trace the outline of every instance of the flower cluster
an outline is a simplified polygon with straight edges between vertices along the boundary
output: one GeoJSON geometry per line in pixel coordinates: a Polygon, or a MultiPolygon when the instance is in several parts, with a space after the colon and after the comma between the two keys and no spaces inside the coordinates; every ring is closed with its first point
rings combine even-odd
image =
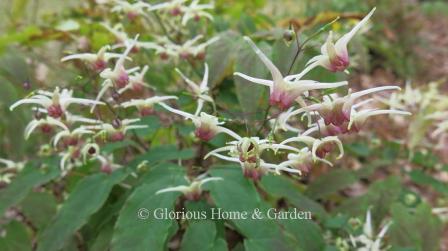
{"type": "MultiPolygon", "coordinates": [[[[204,158],[214,157],[239,164],[245,177],[256,181],[268,173],[280,174],[284,172],[298,175],[309,172],[317,162],[332,166],[331,155],[337,150],[337,159],[344,155],[341,137],[346,134],[359,132],[368,118],[383,114],[409,115],[408,112],[394,109],[362,108],[371,103],[372,99],[359,100],[367,95],[379,92],[400,90],[398,86],[383,86],[355,92],[349,89],[347,95],[327,94],[311,98],[313,93],[326,89],[345,87],[349,82],[324,83],[314,80],[304,80],[305,75],[320,65],[331,72],[345,71],[349,65],[347,43],[368,20],[375,10],[372,10],[363,20],[334,44],[331,32],[321,51],[322,55],[312,58],[302,72],[285,76],[280,71],[249,37],[243,37],[270,72],[273,80],[255,78],[239,72],[233,73],[251,82],[270,87],[269,105],[279,108],[281,113],[267,117],[273,127],[271,133],[284,138],[280,143],[275,142],[271,134],[264,139],[256,135],[240,135],[226,126],[217,116],[215,97],[209,90],[209,65],[204,63],[202,80],[198,83],[188,77],[178,67],[173,69],[186,84],[179,88],[187,90],[196,101],[196,107],[192,114],[173,105],[178,96],[158,94],[156,88],[147,83],[145,76],[151,69],[147,66],[136,66],[132,57],[142,49],[150,50],[163,59],[172,58],[175,65],[180,58],[189,61],[193,59],[204,59],[206,47],[219,38],[213,38],[200,44],[203,35],[173,40],[167,27],[162,27],[165,32],[163,36],[155,35],[153,41],[139,41],[139,34],[128,34],[121,23],[113,26],[103,24],[116,38],[115,44],[103,46],[97,53],[86,53],[67,55],[62,61],[82,60],[99,81],[95,87],[94,99],[73,97],[74,90],[56,87],[52,92],[39,90],[12,105],[11,110],[21,105],[28,104],[34,105],[35,117],[25,129],[25,139],[39,128],[43,133],[52,135],[51,144],[60,157],[62,175],[66,175],[73,167],[94,159],[100,163],[102,172],[109,173],[122,166],[113,162],[113,155],[102,150],[103,144],[122,141],[128,138],[139,139],[137,135],[129,132],[146,128],[139,117],[158,114],[160,110],[181,116],[194,125],[194,136],[201,141],[209,141],[221,133],[232,139],[226,145],[210,151],[204,158]],[[71,109],[73,105],[90,106],[90,117],[78,115],[71,109]],[[265,153],[270,151],[280,157],[280,161],[265,160],[265,153]],[[293,132],[298,136],[281,135],[280,131],[293,132]],[[299,125],[304,115],[308,118],[306,125],[299,125]],[[104,115],[104,110],[109,111],[113,116],[104,115]],[[210,105],[214,113],[207,112],[210,105]],[[118,116],[124,113],[126,117],[118,116]]],[[[118,0],[109,3],[112,12],[123,14],[131,20],[153,14],[155,18],[173,18],[185,26],[191,19],[212,18],[205,10],[213,8],[212,4],[201,4],[197,1],[176,0],[154,5],[141,2],[130,3],[118,0]]],[[[166,189],[159,192],[181,191],[190,199],[197,199],[201,192],[201,184],[218,178],[192,178],[191,185],[166,189]]],[[[179,28],[178,33],[182,35],[183,29],[179,28]]],[[[140,141],[145,149],[145,142],[140,141]]]]}

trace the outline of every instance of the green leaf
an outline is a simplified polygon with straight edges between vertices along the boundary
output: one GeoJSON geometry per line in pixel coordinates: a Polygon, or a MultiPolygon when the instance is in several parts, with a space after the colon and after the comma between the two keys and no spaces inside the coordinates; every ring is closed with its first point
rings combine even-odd
{"type": "Polygon", "coordinates": [[[287,231],[292,234],[296,238],[298,242],[298,246],[303,250],[310,251],[320,251],[324,249],[325,243],[323,236],[322,231],[318,225],[314,222],[310,220],[302,220],[299,222],[293,219],[288,219],[286,220],[282,220],[280,221],[287,231]]]}
{"type": "Polygon", "coordinates": [[[109,193],[114,185],[122,181],[128,174],[126,170],[120,169],[110,175],[102,173],[91,175],[81,180],[76,186],[60,210],[52,221],[44,231],[38,237],[39,242],[38,251],[49,251],[61,249],[66,241],[82,226],[87,222],[88,218],[100,208],[108,197],[109,193]]]}
{"type": "Polygon", "coordinates": [[[143,161],[148,161],[150,165],[170,160],[179,160],[188,159],[194,157],[194,150],[191,148],[186,149],[178,150],[176,146],[172,145],[161,145],[163,146],[158,146],[151,149],[146,153],[138,156],[131,162],[130,166],[136,165],[143,161]]]}
{"type": "Polygon", "coordinates": [[[251,182],[244,178],[239,167],[235,166],[213,167],[210,172],[215,177],[221,177],[225,179],[218,182],[211,182],[203,186],[209,188],[211,196],[217,207],[224,212],[238,212],[242,213],[247,212],[249,217],[241,220],[235,219],[229,220],[245,238],[244,245],[247,251],[255,250],[259,251],[268,250],[298,250],[298,247],[296,247],[293,238],[290,234],[285,234],[276,221],[265,217],[262,219],[253,219],[249,216],[258,208],[263,213],[269,206],[261,200],[254,186],[251,182]]]}
{"type": "Polygon", "coordinates": [[[27,251],[32,250],[31,238],[31,234],[23,224],[19,222],[15,221],[11,221],[10,223],[2,227],[5,232],[5,236],[0,237],[0,250],[5,251],[27,251]]]}
{"type": "Polygon", "coordinates": [[[358,180],[357,176],[353,171],[344,169],[334,169],[329,172],[321,175],[314,180],[309,186],[305,194],[314,199],[318,199],[337,192],[340,190],[345,188],[354,183],[358,180]]]}
{"type": "Polygon", "coordinates": [[[56,213],[56,208],[57,204],[54,196],[49,193],[45,192],[33,192],[28,195],[20,204],[21,209],[23,213],[33,224],[35,226],[40,230],[47,226],[52,218],[56,213]]]}
{"type": "MultiPolygon", "coordinates": [[[[297,44],[295,40],[290,43],[292,44],[287,45],[284,40],[283,38],[277,40],[276,41],[273,46],[272,50],[273,62],[282,73],[282,74],[286,75],[293,62],[294,57],[297,52],[297,44]]],[[[292,70],[291,73],[295,73],[292,70]]]]}
{"type": "Polygon", "coordinates": [[[372,206],[372,213],[374,216],[374,222],[377,222],[385,217],[389,211],[390,208],[393,203],[399,200],[402,189],[402,185],[399,178],[397,176],[393,176],[386,179],[378,181],[370,185],[369,190],[363,195],[344,200],[341,204],[335,211],[337,212],[346,213],[353,216],[359,216],[364,215],[368,208],[372,206]]]}
{"type": "Polygon", "coordinates": [[[219,83],[227,76],[232,74],[232,70],[231,65],[232,65],[236,55],[237,42],[241,36],[233,31],[229,31],[218,34],[220,39],[216,42],[210,45],[207,50],[208,51],[206,61],[208,62],[210,70],[209,75],[209,86],[213,87],[219,83]]]}
{"type": "Polygon", "coordinates": [[[327,213],[323,207],[318,203],[304,195],[301,190],[294,181],[284,176],[278,176],[270,175],[264,177],[261,181],[261,185],[266,192],[273,196],[280,198],[284,197],[289,202],[297,208],[302,210],[311,211],[313,215],[319,218],[323,218],[327,217],[327,213]]]}
{"type": "MultiPolygon", "coordinates": [[[[237,97],[243,112],[246,118],[252,120],[258,119],[259,120],[264,119],[261,117],[257,118],[257,114],[263,116],[264,112],[261,112],[266,104],[266,100],[262,98],[266,88],[266,86],[259,85],[246,80],[239,76],[234,76],[234,80],[235,84],[237,97]]],[[[253,77],[266,79],[271,77],[267,77],[268,70],[261,60],[249,45],[242,39],[238,40],[241,45],[238,50],[238,53],[235,65],[235,72],[239,72],[253,77]]],[[[266,54],[270,55],[270,47],[265,42],[258,47],[266,54]]]]}
{"type": "Polygon", "coordinates": [[[438,192],[444,194],[444,195],[448,195],[448,187],[444,182],[440,181],[425,173],[421,170],[412,170],[409,174],[411,180],[420,185],[426,186],[430,186],[431,187],[438,192]]]}
{"type": "Polygon", "coordinates": [[[415,213],[411,213],[407,208],[398,203],[393,205],[391,209],[393,224],[388,235],[390,240],[389,243],[396,247],[405,248],[417,248],[417,250],[428,251],[434,251],[439,250],[439,245],[442,234],[443,224],[438,218],[438,217],[432,214],[430,206],[424,203],[420,204],[416,209],[415,213]]]}
{"type": "Polygon", "coordinates": [[[353,142],[355,143],[348,144],[344,144],[344,150],[349,153],[359,157],[368,157],[371,153],[371,151],[369,147],[366,143],[360,142],[353,142]]]}
{"type": "Polygon", "coordinates": [[[131,194],[120,212],[118,219],[116,223],[111,245],[113,250],[122,251],[130,250],[134,251],[143,250],[165,250],[166,244],[173,224],[177,224],[175,220],[167,219],[156,219],[154,214],[156,209],[161,210],[165,209],[169,211],[173,209],[176,200],[180,193],[165,193],[157,195],[155,193],[159,190],[168,187],[181,185],[185,185],[184,173],[184,168],[171,164],[161,164],[148,172],[142,179],[143,183],[131,194]],[[140,212],[148,217],[145,219],[140,219],[137,214],[140,212]]]}
{"type": "Polygon", "coordinates": [[[222,238],[217,239],[217,232],[216,227],[214,222],[209,220],[203,220],[199,221],[194,221],[190,223],[182,239],[181,251],[194,251],[199,250],[204,251],[211,250],[209,251],[221,250],[223,251],[228,250],[225,242],[222,238]]]}
{"type": "Polygon", "coordinates": [[[0,215],[3,215],[6,209],[19,203],[28,195],[32,188],[37,187],[41,185],[46,183],[59,175],[59,169],[53,168],[50,170],[45,170],[37,168],[31,164],[27,164],[23,170],[17,176],[6,188],[0,191],[0,215]]]}

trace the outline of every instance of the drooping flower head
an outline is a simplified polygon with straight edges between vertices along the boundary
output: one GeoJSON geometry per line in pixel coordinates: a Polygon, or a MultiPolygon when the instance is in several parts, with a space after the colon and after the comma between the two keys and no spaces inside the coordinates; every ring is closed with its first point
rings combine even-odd
{"type": "Polygon", "coordinates": [[[61,92],[58,86],[53,92],[38,90],[36,94],[28,98],[22,99],[16,102],[9,107],[11,111],[17,107],[23,104],[35,104],[40,106],[44,108],[49,116],[55,118],[59,118],[63,116],[67,109],[70,104],[93,105],[103,105],[103,102],[86,99],[78,98],[73,98],[73,90],[63,89],[61,92]]]}
{"type": "Polygon", "coordinates": [[[319,65],[333,72],[340,72],[346,70],[350,63],[348,51],[347,46],[349,42],[353,37],[367,22],[373,14],[376,8],[375,8],[370,11],[370,13],[363,18],[350,32],[344,35],[335,43],[333,41],[333,34],[331,30],[327,40],[321,48],[321,55],[316,56],[310,60],[307,64],[309,65],[315,66],[319,65]]]}
{"type": "Polygon", "coordinates": [[[224,133],[236,139],[242,138],[237,134],[231,130],[222,126],[224,122],[219,122],[218,118],[212,115],[202,112],[198,115],[194,115],[186,112],[175,109],[163,103],[159,104],[169,111],[177,114],[191,120],[196,128],[195,132],[195,136],[200,139],[205,141],[209,141],[219,133],[224,133]]]}
{"type": "Polygon", "coordinates": [[[205,64],[205,68],[204,75],[202,81],[199,85],[195,83],[184,75],[180,70],[176,68],[176,70],[178,73],[185,81],[188,85],[193,94],[194,97],[197,98],[197,108],[195,112],[195,116],[196,114],[197,116],[202,109],[205,101],[206,102],[214,103],[214,102],[212,98],[208,93],[209,89],[207,85],[208,85],[208,79],[209,71],[208,66],[209,65],[205,64]]]}
{"type": "MultiPolygon", "coordinates": [[[[78,59],[84,61],[89,64],[90,68],[96,72],[100,73],[101,72],[108,67],[107,66],[107,65],[110,59],[116,58],[120,58],[122,54],[106,52],[110,50],[110,46],[106,45],[101,48],[96,54],[92,53],[85,53],[75,54],[69,55],[61,59],[61,62],[78,59]]],[[[131,59],[127,57],[126,59],[131,59]]]]}
{"type": "Polygon", "coordinates": [[[167,100],[179,99],[175,96],[154,96],[146,99],[132,99],[129,101],[120,104],[120,106],[126,108],[134,106],[137,108],[141,116],[146,116],[154,114],[154,106],[155,104],[159,104],[167,100]]]}
{"type": "Polygon", "coordinates": [[[243,78],[251,82],[267,86],[270,88],[270,96],[269,101],[271,106],[276,106],[282,110],[285,110],[292,106],[296,100],[303,105],[305,105],[303,100],[300,96],[308,91],[320,89],[335,88],[349,84],[345,81],[333,83],[322,83],[310,80],[300,80],[301,77],[307,72],[311,70],[311,68],[307,68],[301,73],[296,75],[292,75],[284,77],[280,71],[271,61],[252,41],[249,37],[243,37],[249,44],[269,70],[273,80],[268,80],[251,77],[239,72],[235,72],[234,74],[243,78]]]}
{"type": "MultiPolygon", "coordinates": [[[[317,111],[322,118],[323,118],[326,125],[332,124],[336,126],[341,126],[341,125],[350,121],[351,112],[353,107],[359,106],[366,103],[364,101],[360,103],[355,105],[355,101],[360,98],[366,95],[377,92],[388,90],[400,90],[400,87],[396,86],[384,86],[380,87],[376,87],[353,93],[349,89],[349,94],[343,97],[339,97],[327,95],[323,97],[323,102],[298,109],[289,113],[289,117],[297,115],[304,112],[308,112],[317,111]]],[[[369,102],[372,100],[368,100],[369,102]]]]}
{"type": "Polygon", "coordinates": [[[204,184],[213,181],[219,181],[224,179],[220,177],[207,177],[204,175],[202,175],[191,181],[187,179],[187,181],[191,184],[187,185],[182,185],[174,187],[170,187],[162,189],[156,192],[156,194],[160,194],[168,192],[179,192],[183,193],[186,199],[192,201],[197,201],[200,199],[203,192],[202,187],[204,184]]]}

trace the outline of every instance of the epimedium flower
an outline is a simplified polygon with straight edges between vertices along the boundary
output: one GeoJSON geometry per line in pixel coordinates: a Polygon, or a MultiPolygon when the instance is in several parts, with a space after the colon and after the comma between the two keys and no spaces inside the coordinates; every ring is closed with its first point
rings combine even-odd
{"type": "Polygon", "coordinates": [[[144,77],[149,68],[148,66],[144,66],[142,70],[140,72],[136,72],[133,74],[129,76],[129,80],[128,84],[127,84],[116,92],[120,95],[124,93],[124,92],[128,90],[132,90],[136,92],[141,92],[143,91],[145,87],[150,89],[150,86],[146,83],[145,82],[144,77]]]}
{"type": "Polygon", "coordinates": [[[2,172],[1,174],[0,172],[0,188],[10,183],[11,183],[11,179],[15,176],[15,174],[6,172],[2,172]]]}
{"type": "Polygon", "coordinates": [[[99,160],[101,164],[100,171],[109,174],[116,170],[123,167],[121,165],[114,163],[112,154],[106,155],[103,156],[103,155],[98,154],[93,158],[99,160]]]}
{"type": "Polygon", "coordinates": [[[60,128],[64,130],[69,130],[67,126],[65,124],[58,120],[48,116],[45,118],[38,118],[34,119],[28,123],[29,124],[25,127],[24,134],[24,138],[27,140],[34,131],[35,130],[40,127],[41,131],[44,133],[48,133],[52,132],[53,128],[56,127],[60,128]]]}
{"type": "Polygon", "coordinates": [[[60,157],[61,157],[60,162],[61,177],[63,177],[67,175],[69,171],[73,169],[75,167],[83,165],[80,159],[81,154],[80,156],[81,151],[79,146],[70,146],[64,151],[59,153],[60,157]]]}
{"type": "Polygon", "coordinates": [[[83,161],[86,162],[88,158],[89,159],[95,158],[96,156],[100,154],[100,148],[98,144],[94,143],[85,143],[81,149],[81,154],[83,158],[83,161]]]}
{"type": "Polygon", "coordinates": [[[269,172],[274,172],[278,174],[281,171],[300,174],[300,170],[289,168],[286,166],[280,166],[275,164],[267,163],[261,159],[261,155],[267,148],[276,152],[279,150],[288,150],[296,152],[298,151],[297,149],[286,145],[272,143],[270,140],[264,139],[260,139],[256,137],[244,137],[237,141],[228,142],[228,145],[214,150],[208,153],[203,159],[207,159],[210,155],[227,161],[239,163],[242,169],[244,176],[253,180],[258,180],[265,174],[269,172]],[[229,157],[219,153],[225,151],[229,152],[229,157]]]}
{"type": "Polygon", "coordinates": [[[208,66],[209,65],[205,64],[205,68],[204,75],[202,81],[199,85],[195,83],[184,75],[180,70],[176,68],[176,72],[183,78],[188,85],[193,94],[194,97],[197,98],[197,108],[194,114],[195,115],[197,116],[202,109],[205,101],[206,102],[214,103],[213,99],[212,98],[208,93],[209,89],[207,85],[208,85],[208,79],[209,71],[208,66]]]}
{"type": "Polygon", "coordinates": [[[373,14],[376,8],[373,8],[351,31],[344,35],[334,43],[333,40],[333,33],[330,31],[329,35],[326,42],[322,45],[321,50],[321,55],[316,56],[311,59],[307,64],[309,66],[317,66],[319,65],[333,72],[338,72],[346,70],[350,63],[349,56],[347,48],[348,43],[353,37],[367,22],[373,14]]]}
{"type": "Polygon", "coordinates": [[[129,101],[121,103],[120,106],[124,108],[132,107],[136,107],[138,110],[140,115],[142,116],[146,116],[154,114],[154,105],[163,102],[167,100],[171,100],[178,99],[178,97],[174,96],[155,96],[145,99],[132,99],[129,101]]]}
{"type": "Polygon", "coordinates": [[[146,14],[145,10],[150,9],[151,5],[142,1],[137,1],[133,3],[129,3],[128,1],[119,0],[115,0],[114,2],[115,4],[113,8],[110,10],[113,12],[124,13],[127,17],[129,20],[133,20],[139,16],[145,16],[146,14]]]}
{"type": "Polygon", "coordinates": [[[300,175],[302,175],[302,173],[308,173],[317,161],[325,163],[331,166],[332,166],[332,163],[325,159],[318,157],[314,155],[313,154],[308,147],[305,147],[301,149],[296,153],[289,153],[287,156],[288,160],[285,161],[279,164],[278,163],[278,168],[277,172],[278,172],[286,167],[289,167],[298,170],[300,175]]]}
{"type": "Polygon", "coordinates": [[[363,226],[362,233],[361,235],[354,237],[351,234],[350,237],[351,243],[353,247],[360,251],[379,251],[384,250],[381,243],[389,228],[392,223],[393,222],[389,222],[382,227],[378,234],[375,237],[372,223],[370,209],[367,212],[365,222],[363,226]]]}
{"type": "Polygon", "coordinates": [[[194,0],[187,6],[182,6],[181,9],[183,15],[181,23],[184,27],[188,22],[189,20],[194,19],[195,21],[199,21],[201,17],[204,17],[210,20],[213,20],[213,16],[209,13],[203,10],[211,9],[215,8],[213,4],[200,4],[200,0],[194,0]]]}
{"type": "Polygon", "coordinates": [[[107,139],[113,142],[120,141],[124,140],[126,133],[130,130],[147,128],[147,125],[135,125],[134,123],[141,121],[139,118],[135,119],[125,119],[121,120],[117,118],[112,121],[112,123],[103,123],[96,125],[87,125],[82,127],[85,129],[98,131],[97,135],[106,135],[107,139]]]}
{"type": "Polygon", "coordinates": [[[186,41],[182,44],[176,44],[168,40],[164,47],[174,52],[176,56],[182,59],[186,60],[192,58],[194,58],[203,59],[205,55],[205,48],[211,44],[219,40],[219,37],[214,37],[210,39],[205,42],[198,44],[197,44],[199,40],[200,40],[204,37],[202,35],[198,35],[198,36],[186,41]]]}
{"type": "MultiPolygon", "coordinates": [[[[336,136],[328,136],[320,139],[314,138],[310,136],[298,136],[287,139],[280,143],[280,145],[284,145],[293,142],[300,142],[305,144],[313,150],[311,150],[312,154],[313,160],[323,159],[327,154],[327,153],[331,152],[333,148],[333,144],[336,144],[339,150],[339,156],[336,158],[340,159],[344,155],[344,151],[342,143],[336,136]]],[[[331,162],[329,165],[332,166],[331,162]]]]}
{"type": "Polygon", "coordinates": [[[348,124],[347,129],[350,131],[358,132],[361,130],[365,123],[368,118],[373,116],[389,114],[390,115],[401,115],[408,116],[413,115],[409,112],[405,111],[394,110],[380,109],[369,109],[358,111],[357,112],[354,108],[351,113],[350,120],[348,124]]]}
{"type": "Polygon", "coordinates": [[[270,96],[269,101],[270,105],[277,106],[282,110],[286,110],[293,105],[294,101],[298,101],[302,106],[306,106],[303,99],[300,96],[311,90],[335,88],[347,85],[347,81],[332,83],[322,83],[311,80],[300,80],[300,77],[306,72],[310,70],[310,68],[305,69],[300,75],[292,75],[284,77],[280,71],[271,61],[253,42],[249,37],[243,37],[249,44],[261,60],[269,70],[273,80],[268,80],[251,77],[239,72],[235,72],[234,74],[254,83],[264,85],[270,87],[270,96]]]}
{"type": "Polygon", "coordinates": [[[26,162],[22,161],[16,162],[8,159],[0,158],[0,165],[1,163],[4,167],[3,168],[11,170],[15,170],[16,172],[20,172],[25,166],[26,162]]]}
{"type": "MultiPolygon", "coordinates": [[[[101,48],[96,54],[94,53],[86,53],[74,54],[66,56],[61,59],[61,62],[63,62],[71,60],[81,60],[89,64],[90,68],[99,73],[100,72],[107,68],[107,65],[110,59],[116,58],[120,58],[122,54],[114,53],[110,53],[106,51],[110,50],[110,46],[106,45],[101,48]]],[[[131,59],[127,57],[126,59],[130,60],[131,59]]]]}
{"type": "Polygon", "coordinates": [[[157,191],[156,194],[160,194],[170,192],[180,192],[184,195],[187,200],[193,201],[197,201],[200,199],[203,192],[202,187],[204,184],[213,181],[219,181],[224,179],[220,177],[207,177],[204,175],[202,175],[191,181],[190,180],[186,178],[187,182],[189,182],[189,185],[183,185],[172,187],[165,188],[157,191]]]}
{"type": "Polygon", "coordinates": [[[322,118],[323,118],[326,125],[332,124],[338,126],[350,121],[351,112],[356,100],[366,95],[377,92],[388,90],[400,90],[400,87],[396,86],[382,86],[368,89],[353,93],[349,89],[349,94],[343,97],[334,97],[327,95],[323,97],[323,102],[304,107],[291,112],[288,115],[289,117],[305,112],[317,111],[322,118]]]}
{"type": "Polygon", "coordinates": [[[56,87],[53,92],[38,90],[37,93],[28,98],[21,99],[9,107],[11,111],[17,107],[23,104],[35,104],[40,106],[46,109],[48,116],[55,118],[59,118],[63,116],[66,110],[70,104],[91,105],[103,105],[104,103],[96,100],[92,100],[73,97],[73,90],[64,89],[60,91],[59,87],[56,87]]]}
{"type": "Polygon", "coordinates": [[[237,134],[231,130],[222,126],[225,122],[219,122],[218,118],[212,115],[202,112],[198,115],[194,115],[186,112],[175,109],[163,103],[158,103],[163,107],[169,111],[192,121],[196,128],[195,132],[195,136],[200,139],[205,141],[209,141],[219,133],[224,133],[238,140],[242,138],[237,134]]]}
{"type": "Polygon", "coordinates": [[[148,7],[148,11],[152,11],[159,10],[168,12],[170,15],[175,16],[181,15],[184,5],[187,0],[172,0],[166,2],[153,5],[149,8],[148,7]]]}
{"type": "Polygon", "coordinates": [[[290,113],[293,111],[293,107],[291,107],[286,111],[282,112],[275,118],[270,119],[269,122],[271,126],[275,133],[276,132],[280,130],[285,131],[289,131],[297,133],[299,133],[301,130],[297,128],[295,128],[288,123],[289,118],[291,117],[290,113]]]}
{"type": "Polygon", "coordinates": [[[94,132],[90,130],[88,130],[82,127],[80,127],[73,130],[65,129],[64,130],[59,132],[54,136],[53,141],[53,145],[55,148],[62,139],[62,141],[64,146],[74,146],[78,144],[81,136],[83,135],[94,134],[94,132]]]}
{"type": "MultiPolygon", "coordinates": [[[[103,96],[109,88],[114,88],[118,89],[125,88],[129,83],[130,77],[129,79],[129,74],[133,73],[139,69],[139,67],[135,67],[130,69],[125,69],[124,64],[125,59],[130,52],[133,46],[133,43],[127,45],[126,49],[119,59],[117,61],[113,69],[107,68],[100,73],[101,78],[105,79],[103,83],[102,82],[102,87],[97,96],[95,101],[99,101],[103,96]]],[[[91,112],[94,112],[95,106],[91,107],[91,112]]]]}

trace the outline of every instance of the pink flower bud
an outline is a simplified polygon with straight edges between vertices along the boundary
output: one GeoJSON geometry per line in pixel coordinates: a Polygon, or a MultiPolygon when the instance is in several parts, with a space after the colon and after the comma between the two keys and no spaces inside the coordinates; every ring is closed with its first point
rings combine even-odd
{"type": "Polygon", "coordinates": [[[110,164],[103,164],[102,166],[101,164],[101,167],[100,171],[107,174],[111,174],[112,172],[112,168],[110,164]]]}
{"type": "Polygon", "coordinates": [[[201,125],[200,127],[195,130],[195,136],[200,139],[204,141],[208,141],[212,139],[216,134],[216,132],[215,132],[208,127],[206,126],[201,125]]]}
{"type": "Polygon", "coordinates": [[[154,107],[143,107],[139,109],[139,113],[141,117],[149,116],[150,115],[154,115],[155,113],[154,109],[152,108],[154,107]]]}
{"type": "Polygon", "coordinates": [[[109,140],[113,142],[117,142],[122,141],[125,139],[125,136],[123,132],[119,131],[113,133],[109,136],[109,140]]]}
{"type": "Polygon", "coordinates": [[[199,201],[201,199],[202,191],[200,190],[195,190],[197,191],[192,191],[185,194],[185,198],[190,201],[199,201]]]}
{"type": "Polygon", "coordinates": [[[92,63],[92,66],[91,66],[94,71],[98,73],[102,72],[103,70],[107,68],[107,62],[105,60],[99,59],[92,63]]]}
{"type": "Polygon", "coordinates": [[[116,82],[117,87],[120,88],[124,88],[129,82],[129,77],[127,73],[123,70],[124,71],[121,71],[115,82],[116,82]]]}
{"type": "Polygon", "coordinates": [[[54,118],[58,118],[62,117],[63,113],[62,107],[58,104],[53,104],[47,108],[48,115],[54,118]]]}

